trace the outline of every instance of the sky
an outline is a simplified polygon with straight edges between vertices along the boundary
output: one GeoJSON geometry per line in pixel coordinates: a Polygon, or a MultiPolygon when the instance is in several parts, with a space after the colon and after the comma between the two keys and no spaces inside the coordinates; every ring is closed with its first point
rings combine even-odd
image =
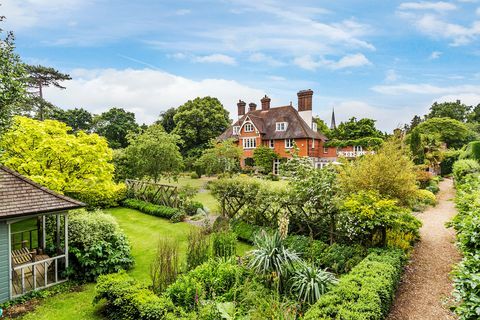
{"type": "Polygon", "coordinates": [[[215,96],[230,112],[230,118],[236,119],[236,104],[239,99],[259,104],[265,94],[272,98],[272,106],[296,104],[298,90],[310,89],[314,91],[313,112],[329,123],[333,108],[338,122],[354,116],[374,118],[380,130],[389,131],[406,123],[416,114],[424,115],[434,101],[454,101],[458,99],[469,105],[480,104],[480,0],[429,1],[341,0],[336,1],[212,0],[115,1],[99,0],[0,0],[0,15],[7,16],[2,28],[15,32],[17,51],[26,63],[50,66],[70,74],[74,80],[65,82],[66,90],[47,88],[44,98],[63,108],[81,107],[97,114],[114,106],[135,112],[138,122],[152,123],[162,110],[178,106],[198,96],[215,96]]]}

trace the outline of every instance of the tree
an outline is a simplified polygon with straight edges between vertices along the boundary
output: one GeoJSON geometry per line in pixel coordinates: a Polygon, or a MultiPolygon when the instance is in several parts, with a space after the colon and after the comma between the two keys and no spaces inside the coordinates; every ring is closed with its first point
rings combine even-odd
{"type": "Polygon", "coordinates": [[[409,204],[412,200],[416,199],[417,193],[416,177],[413,163],[409,157],[408,152],[400,139],[392,138],[384,143],[377,153],[372,155],[366,155],[353,161],[343,164],[340,168],[338,181],[343,191],[347,194],[355,193],[362,190],[367,191],[377,191],[381,197],[396,199],[403,205],[409,204]]]}
{"type": "Polygon", "coordinates": [[[453,148],[459,148],[470,141],[475,140],[476,134],[472,131],[463,123],[457,120],[450,118],[431,118],[422,123],[417,126],[417,130],[422,134],[427,135],[435,135],[439,137],[440,141],[446,143],[447,146],[453,148]]]}
{"type": "Polygon", "coordinates": [[[148,177],[157,182],[161,176],[170,176],[178,174],[182,167],[182,157],[180,153],[178,145],[181,139],[176,135],[166,133],[161,125],[152,125],[142,133],[137,134],[131,133],[129,136],[129,144],[125,150],[125,154],[130,164],[135,177],[140,178],[148,177]]]}
{"type": "Polygon", "coordinates": [[[194,163],[199,167],[208,175],[238,171],[240,158],[243,153],[241,148],[236,145],[232,139],[228,139],[220,142],[211,139],[210,148],[204,150],[200,158],[194,163]]]}
{"type": "Polygon", "coordinates": [[[38,90],[37,94],[39,99],[33,99],[33,101],[38,108],[38,118],[43,121],[44,119],[44,108],[48,106],[43,96],[43,87],[53,86],[60,89],[65,89],[65,87],[60,84],[62,81],[71,80],[71,77],[67,74],[62,73],[57,70],[53,68],[39,65],[34,66],[32,65],[26,65],[26,71],[28,72],[27,83],[30,88],[38,90]]]}
{"type": "Polygon", "coordinates": [[[0,139],[0,148],[3,152],[0,156],[0,162],[46,187],[54,191],[72,196],[87,203],[92,206],[108,206],[115,205],[125,186],[114,184],[113,179],[114,167],[112,163],[112,150],[108,148],[106,140],[96,134],[88,134],[81,131],[75,134],[68,134],[72,130],[66,124],[53,120],[40,121],[18,116],[14,120],[12,126],[0,139]]]}
{"type": "MultiPolygon", "coordinates": [[[[0,28],[0,132],[4,130],[8,125],[12,116],[17,108],[19,103],[23,100],[26,94],[26,81],[25,83],[26,72],[24,65],[21,61],[19,56],[15,52],[14,36],[12,32],[7,32],[3,39],[4,30],[0,28]]],[[[0,17],[0,22],[4,21],[4,17],[0,17]]]]}
{"type": "Polygon", "coordinates": [[[375,120],[367,118],[363,118],[358,121],[354,116],[348,120],[350,121],[340,123],[336,129],[331,131],[330,137],[334,139],[343,140],[354,140],[369,137],[383,138],[382,132],[375,128],[375,120]]]}
{"type": "Polygon", "coordinates": [[[182,153],[185,156],[193,156],[198,157],[202,150],[206,148],[211,140],[216,138],[227,129],[230,124],[228,113],[217,98],[208,97],[198,98],[188,101],[177,109],[177,112],[174,117],[175,128],[172,132],[183,138],[182,153]]]}
{"type": "Polygon", "coordinates": [[[412,154],[414,163],[418,165],[424,163],[425,158],[424,147],[422,143],[422,137],[419,131],[420,130],[414,129],[411,133],[408,140],[410,148],[411,154],[412,154]]]}
{"type": "Polygon", "coordinates": [[[477,104],[477,107],[476,105],[468,116],[468,121],[471,122],[476,123],[480,122],[480,104],[477,104]]]}
{"type": "Polygon", "coordinates": [[[174,115],[175,116],[177,112],[178,111],[174,108],[170,108],[160,113],[160,116],[156,123],[161,124],[167,133],[169,133],[173,131],[175,127],[174,115]]]}
{"type": "Polygon", "coordinates": [[[254,150],[253,157],[255,165],[256,166],[265,174],[271,173],[273,170],[273,160],[278,159],[279,155],[272,149],[266,146],[262,145],[261,145],[254,150]]]}
{"type": "Polygon", "coordinates": [[[425,115],[427,119],[438,118],[449,118],[457,120],[461,122],[465,122],[466,121],[472,107],[462,104],[460,100],[453,102],[448,102],[438,103],[436,102],[431,106],[429,114],[425,115]]]}
{"type": "Polygon", "coordinates": [[[412,119],[409,125],[405,125],[405,129],[407,133],[411,132],[413,130],[423,121],[421,117],[417,115],[415,115],[412,119]]]}
{"type": "Polygon", "coordinates": [[[106,138],[111,148],[125,148],[128,144],[127,134],[130,132],[138,132],[139,127],[135,120],[135,114],[132,112],[128,112],[121,108],[111,108],[111,109],[101,114],[94,119],[94,131],[100,135],[106,138]]]}
{"type": "Polygon", "coordinates": [[[74,132],[81,130],[88,132],[92,131],[93,123],[93,118],[92,114],[88,111],[82,108],[73,108],[75,109],[63,110],[61,109],[57,110],[52,114],[45,117],[48,118],[61,121],[65,123],[72,128],[74,132]]]}
{"type": "Polygon", "coordinates": [[[330,133],[330,129],[324,121],[317,116],[313,118],[314,123],[318,124],[317,125],[317,131],[325,135],[327,135],[330,133]]]}

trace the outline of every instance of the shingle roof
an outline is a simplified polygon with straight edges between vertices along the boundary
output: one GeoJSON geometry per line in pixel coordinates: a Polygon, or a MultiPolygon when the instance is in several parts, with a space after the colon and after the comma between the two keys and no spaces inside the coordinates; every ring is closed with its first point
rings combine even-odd
{"type": "Polygon", "coordinates": [[[308,125],[301,117],[298,112],[294,107],[289,105],[290,106],[284,106],[272,108],[265,110],[260,110],[250,111],[243,116],[224,132],[219,136],[219,140],[223,140],[234,137],[233,132],[233,126],[238,126],[242,124],[248,116],[262,135],[262,139],[276,139],[299,138],[312,138],[326,141],[326,137],[320,133],[313,130],[308,125]],[[276,122],[288,122],[287,131],[276,131],[276,122]]]}
{"type": "Polygon", "coordinates": [[[0,165],[0,219],[30,215],[38,213],[43,213],[54,212],[79,208],[86,205],[81,202],[52,191],[30,180],[16,172],[4,166],[0,165]]]}

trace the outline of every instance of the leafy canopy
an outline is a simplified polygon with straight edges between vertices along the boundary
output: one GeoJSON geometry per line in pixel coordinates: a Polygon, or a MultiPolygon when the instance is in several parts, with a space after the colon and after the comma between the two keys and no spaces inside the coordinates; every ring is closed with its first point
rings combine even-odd
{"type": "Polygon", "coordinates": [[[181,149],[183,156],[199,156],[202,150],[206,148],[211,140],[216,138],[227,129],[230,124],[229,116],[228,112],[223,106],[217,98],[207,97],[190,100],[178,108],[174,118],[175,126],[174,133],[182,137],[184,142],[181,149]]]}
{"type": "Polygon", "coordinates": [[[273,170],[273,160],[278,159],[279,155],[272,149],[264,145],[261,145],[254,150],[253,157],[255,165],[256,166],[265,174],[271,173],[273,170]]]}
{"type": "Polygon", "coordinates": [[[371,137],[382,138],[383,136],[382,132],[375,128],[375,120],[367,118],[363,118],[358,121],[354,116],[348,120],[350,121],[340,123],[336,129],[330,131],[330,138],[334,139],[343,140],[352,140],[359,139],[367,137],[371,137]]]}
{"type": "Polygon", "coordinates": [[[239,162],[241,155],[243,154],[242,149],[235,144],[231,138],[220,142],[213,140],[210,143],[210,148],[204,150],[200,158],[194,163],[199,167],[208,175],[223,173],[230,173],[238,170],[239,162]]]}
{"type": "Polygon", "coordinates": [[[459,100],[453,102],[446,102],[440,103],[434,102],[430,108],[430,112],[425,117],[429,119],[434,118],[450,118],[461,122],[465,122],[468,117],[472,107],[464,104],[459,100]]]}
{"type": "Polygon", "coordinates": [[[447,118],[432,118],[425,121],[418,125],[416,128],[421,134],[432,135],[437,135],[442,142],[446,143],[448,147],[456,148],[460,148],[466,143],[475,139],[475,133],[470,130],[465,124],[457,120],[451,118],[447,118]]]}
{"type": "Polygon", "coordinates": [[[108,146],[106,140],[95,134],[88,134],[82,131],[75,134],[70,134],[71,128],[59,121],[51,120],[40,121],[18,116],[14,120],[12,126],[0,139],[0,149],[4,150],[0,157],[0,162],[46,187],[57,192],[73,196],[93,206],[106,206],[115,204],[119,193],[123,189],[123,185],[117,185],[112,181],[114,169],[112,162],[112,151],[108,146]]]}
{"type": "Polygon", "coordinates": [[[128,112],[121,108],[111,108],[111,109],[101,114],[95,118],[95,132],[107,139],[108,143],[111,148],[125,148],[128,144],[127,134],[130,132],[138,132],[139,127],[135,120],[135,114],[132,112],[128,112]]]}

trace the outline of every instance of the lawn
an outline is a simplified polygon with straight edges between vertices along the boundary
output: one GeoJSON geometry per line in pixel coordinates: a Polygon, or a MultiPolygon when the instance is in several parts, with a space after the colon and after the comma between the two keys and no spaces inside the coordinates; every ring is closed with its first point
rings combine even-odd
{"type": "MultiPolygon", "coordinates": [[[[135,266],[129,273],[138,280],[148,284],[149,280],[149,266],[155,254],[158,238],[162,236],[167,236],[179,241],[180,249],[180,261],[185,261],[186,248],[187,244],[186,240],[190,229],[195,227],[186,223],[181,223],[173,224],[167,220],[147,215],[135,210],[124,208],[113,208],[106,211],[115,217],[120,226],[126,233],[130,241],[135,262],[135,266]]],[[[98,313],[100,306],[96,306],[92,305],[94,293],[94,284],[89,284],[84,286],[84,291],[61,294],[45,299],[36,310],[24,316],[22,319],[27,320],[44,320],[55,319],[62,320],[73,319],[78,320],[103,319],[98,313]]],[[[242,255],[251,248],[248,244],[238,242],[237,254],[242,255]]]]}

